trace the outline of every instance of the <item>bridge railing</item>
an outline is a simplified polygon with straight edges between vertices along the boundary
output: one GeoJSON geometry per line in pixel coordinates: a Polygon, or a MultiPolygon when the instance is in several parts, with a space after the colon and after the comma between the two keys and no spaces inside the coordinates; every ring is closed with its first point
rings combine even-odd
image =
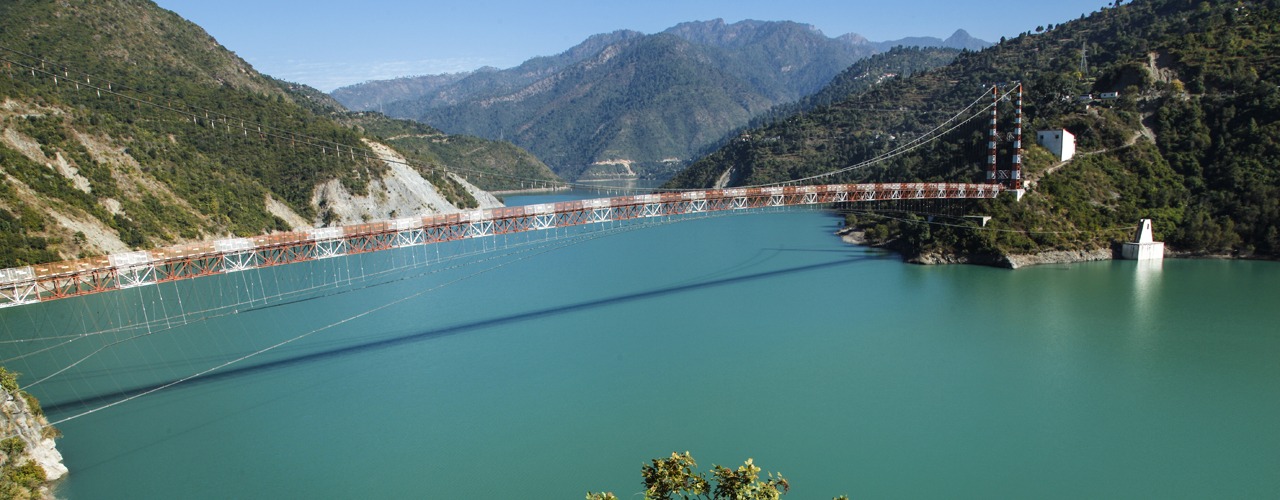
{"type": "Polygon", "coordinates": [[[498,235],[607,222],[708,212],[867,201],[995,198],[1002,188],[996,184],[947,183],[878,183],[719,189],[624,196],[468,211],[291,232],[282,232],[246,238],[232,238],[0,270],[0,307],[5,307],[165,282],[354,254],[498,235]]]}

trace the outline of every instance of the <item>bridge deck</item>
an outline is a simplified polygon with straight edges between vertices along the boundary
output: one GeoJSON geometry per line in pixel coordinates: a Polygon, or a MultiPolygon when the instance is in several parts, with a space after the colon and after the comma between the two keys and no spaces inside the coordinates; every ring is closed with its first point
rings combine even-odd
{"type": "Polygon", "coordinates": [[[233,238],[0,270],[0,307],[12,306],[145,285],[354,254],[498,235],[607,222],[708,212],[869,201],[898,200],[995,198],[1002,189],[998,184],[940,183],[880,183],[721,189],[613,197],[458,212],[296,232],[277,233],[248,238],[233,238]]]}

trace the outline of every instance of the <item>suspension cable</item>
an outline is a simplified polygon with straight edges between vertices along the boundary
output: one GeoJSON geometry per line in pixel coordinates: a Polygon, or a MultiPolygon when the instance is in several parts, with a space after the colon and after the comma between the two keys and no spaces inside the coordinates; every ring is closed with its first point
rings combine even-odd
{"type": "MultiPolygon", "coordinates": [[[[763,187],[803,183],[809,181],[832,176],[878,164],[900,156],[939,139],[963,125],[981,116],[995,104],[989,104],[974,112],[970,116],[941,132],[933,135],[948,124],[958,119],[980,102],[986,99],[985,93],[960,111],[937,126],[912,140],[880,155],[843,168],[798,179],[750,186],[745,187],[763,187]]],[[[1003,97],[1010,95],[1013,91],[1007,91],[1003,97]]]]}

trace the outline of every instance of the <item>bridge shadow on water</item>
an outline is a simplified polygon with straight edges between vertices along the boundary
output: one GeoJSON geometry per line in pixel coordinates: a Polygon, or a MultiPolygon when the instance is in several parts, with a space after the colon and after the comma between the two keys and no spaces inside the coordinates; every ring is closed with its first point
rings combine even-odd
{"type": "MultiPolygon", "coordinates": [[[[182,385],[192,385],[236,378],[282,368],[376,351],[487,328],[531,321],[603,307],[705,289],[727,286],[788,275],[829,269],[891,258],[892,253],[863,248],[851,248],[847,250],[815,250],[774,248],[770,251],[827,252],[845,254],[848,258],[736,276],[704,280],[700,281],[514,314],[418,332],[315,352],[253,365],[229,368],[186,381],[182,385]]],[[[59,413],[83,410],[160,388],[178,381],[172,379],[146,385],[82,397],[75,401],[57,402],[43,406],[45,411],[53,417],[59,413]]]]}

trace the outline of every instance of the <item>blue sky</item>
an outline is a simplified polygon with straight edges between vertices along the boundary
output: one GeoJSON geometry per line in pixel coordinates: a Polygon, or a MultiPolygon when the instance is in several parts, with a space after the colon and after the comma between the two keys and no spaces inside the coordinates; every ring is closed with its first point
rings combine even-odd
{"type": "Polygon", "coordinates": [[[623,2],[580,0],[462,0],[423,2],[379,0],[215,0],[156,0],[158,4],[204,27],[213,37],[266,74],[329,91],[343,85],[402,76],[468,71],[487,65],[506,69],[534,56],[557,54],[594,34],[625,28],[651,34],[682,22],[721,18],[730,23],[745,19],[794,21],[814,25],[829,37],[854,32],[876,41],[915,36],[946,37],[961,27],[976,37],[990,41],[1033,29],[1038,25],[1057,24],[1094,11],[1112,2],[1101,0],[881,0],[877,1],[745,0],[668,0],[623,2]]]}

